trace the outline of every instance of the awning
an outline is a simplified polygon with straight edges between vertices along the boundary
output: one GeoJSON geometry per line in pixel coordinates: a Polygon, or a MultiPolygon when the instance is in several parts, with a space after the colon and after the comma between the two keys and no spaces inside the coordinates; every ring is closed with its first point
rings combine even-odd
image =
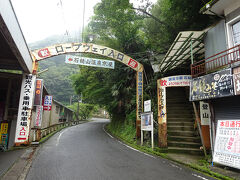
{"type": "Polygon", "coordinates": [[[158,63],[159,69],[159,71],[163,73],[185,64],[189,64],[191,61],[191,54],[196,55],[203,55],[205,50],[204,49],[203,39],[205,32],[206,31],[182,31],[184,32],[180,32],[169,49],[164,58],[158,63]]]}

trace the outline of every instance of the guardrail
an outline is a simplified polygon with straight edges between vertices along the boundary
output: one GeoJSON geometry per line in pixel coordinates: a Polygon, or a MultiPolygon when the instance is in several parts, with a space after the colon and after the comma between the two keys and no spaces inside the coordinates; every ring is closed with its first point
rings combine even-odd
{"type": "Polygon", "coordinates": [[[203,60],[197,62],[191,65],[191,73],[192,77],[196,77],[207,74],[214,71],[219,70],[225,67],[227,67],[239,61],[240,61],[240,45],[238,45],[236,46],[231,48],[214,55],[203,60]]]}
{"type": "Polygon", "coordinates": [[[65,127],[72,126],[80,124],[80,121],[70,121],[68,122],[64,122],[57,124],[49,126],[50,127],[40,129],[36,128],[32,128],[31,131],[33,137],[32,138],[32,142],[38,142],[43,138],[52,133],[58,131],[58,130],[63,128],[65,127]]]}

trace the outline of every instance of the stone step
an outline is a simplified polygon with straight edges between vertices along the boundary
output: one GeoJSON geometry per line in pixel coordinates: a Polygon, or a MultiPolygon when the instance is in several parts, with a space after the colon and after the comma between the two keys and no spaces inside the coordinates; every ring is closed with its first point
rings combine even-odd
{"type": "Polygon", "coordinates": [[[197,148],[190,148],[176,147],[168,147],[168,152],[175,153],[184,153],[198,155],[202,155],[203,153],[203,151],[197,148]]]}
{"type": "Polygon", "coordinates": [[[180,106],[182,105],[174,106],[170,105],[168,106],[167,104],[167,110],[193,110],[193,109],[192,105],[186,106],[180,106]]]}
{"type": "Polygon", "coordinates": [[[171,130],[176,131],[194,131],[194,129],[193,125],[191,126],[174,126],[168,125],[167,128],[168,131],[173,131],[171,130]]]}
{"type": "Polygon", "coordinates": [[[187,122],[181,121],[183,122],[175,121],[167,121],[167,126],[190,126],[194,127],[194,122],[187,122]]]}
{"type": "Polygon", "coordinates": [[[195,116],[193,114],[189,113],[168,113],[167,111],[167,117],[170,118],[181,118],[179,117],[184,118],[192,118],[195,116]]]}
{"type": "Polygon", "coordinates": [[[194,118],[192,117],[181,117],[179,114],[179,117],[171,117],[170,115],[170,118],[167,114],[167,122],[194,122],[194,118]]]}
{"type": "Polygon", "coordinates": [[[181,113],[186,114],[193,114],[193,110],[189,109],[173,109],[167,108],[167,112],[170,114],[183,114],[181,113]]]}
{"type": "Polygon", "coordinates": [[[192,142],[178,141],[168,141],[167,144],[168,142],[168,147],[182,147],[191,148],[195,148],[199,149],[201,147],[201,143],[192,142]]]}
{"type": "Polygon", "coordinates": [[[187,142],[192,142],[201,143],[201,140],[199,136],[190,137],[188,136],[179,136],[171,135],[173,136],[169,135],[167,136],[169,137],[167,137],[169,141],[177,141],[184,142],[182,141],[187,142]]]}
{"type": "Polygon", "coordinates": [[[173,130],[169,130],[168,133],[168,135],[172,136],[170,135],[175,136],[181,136],[194,137],[196,133],[194,132],[196,131],[183,131],[173,130]]]}

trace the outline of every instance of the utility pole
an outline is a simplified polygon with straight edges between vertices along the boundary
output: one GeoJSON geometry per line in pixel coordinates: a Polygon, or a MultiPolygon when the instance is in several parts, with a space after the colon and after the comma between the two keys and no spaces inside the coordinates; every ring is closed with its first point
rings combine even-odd
{"type": "Polygon", "coordinates": [[[79,94],[78,96],[78,100],[77,113],[77,120],[79,120],[79,94]]]}

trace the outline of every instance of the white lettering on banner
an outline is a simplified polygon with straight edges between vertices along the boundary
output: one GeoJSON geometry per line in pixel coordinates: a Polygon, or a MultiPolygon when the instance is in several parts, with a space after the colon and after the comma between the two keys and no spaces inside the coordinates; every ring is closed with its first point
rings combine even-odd
{"type": "Polygon", "coordinates": [[[218,120],[216,138],[214,149],[213,160],[213,162],[215,162],[228,166],[240,169],[240,120],[218,120]]]}
{"type": "Polygon", "coordinates": [[[34,92],[35,86],[36,76],[31,74],[23,74],[22,84],[21,88],[21,92],[20,96],[18,113],[17,122],[15,139],[15,143],[26,143],[28,140],[31,114],[32,109],[34,92]]]}
{"type": "Polygon", "coordinates": [[[77,56],[67,55],[65,59],[65,63],[70,64],[82,65],[86,66],[99,67],[105,68],[114,69],[115,65],[115,61],[105,60],[101,59],[97,59],[85,57],[81,57],[77,56]]]}

